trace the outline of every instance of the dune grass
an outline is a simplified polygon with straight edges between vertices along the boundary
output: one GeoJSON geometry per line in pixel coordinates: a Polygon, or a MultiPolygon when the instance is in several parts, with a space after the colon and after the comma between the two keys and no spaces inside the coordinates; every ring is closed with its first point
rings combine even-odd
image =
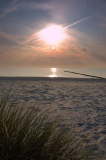
{"type": "Polygon", "coordinates": [[[54,117],[52,120],[46,112],[39,112],[36,106],[33,107],[29,109],[22,105],[16,103],[10,102],[8,102],[8,95],[4,94],[6,95],[2,97],[0,101],[0,160],[88,160],[95,159],[87,152],[82,140],[78,139],[77,136],[70,131],[70,133],[67,129],[67,127],[61,128],[59,127],[62,121],[63,120],[59,117],[54,117]]]}

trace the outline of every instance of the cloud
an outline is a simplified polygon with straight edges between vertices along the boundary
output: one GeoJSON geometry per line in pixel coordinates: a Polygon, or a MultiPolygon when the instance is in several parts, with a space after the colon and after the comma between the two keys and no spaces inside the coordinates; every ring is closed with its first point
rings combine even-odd
{"type": "MultiPolygon", "coordinates": [[[[9,26],[5,27],[3,32],[0,31],[0,37],[5,39],[17,43],[12,46],[11,44],[6,47],[7,40],[4,43],[5,49],[2,47],[0,51],[0,65],[17,66],[29,66],[38,67],[36,66],[43,67],[100,67],[106,67],[105,61],[106,61],[105,55],[106,47],[104,39],[102,40],[99,33],[96,30],[97,25],[93,31],[92,29],[94,24],[93,19],[88,19],[90,20],[90,24],[87,29],[87,25],[84,22],[85,28],[76,26],[75,28],[67,28],[66,32],[69,36],[67,40],[56,46],[56,49],[53,51],[50,46],[43,41],[40,41],[32,44],[31,42],[40,37],[38,37],[37,33],[41,28],[45,27],[50,23],[54,22],[58,24],[64,24],[64,26],[69,25],[67,23],[73,23],[78,20],[82,19],[85,15],[89,16],[88,12],[80,17],[80,10],[81,12],[83,1],[80,5],[80,2],[76,3],[72,0],[52,0],[47,2],[38,3],[34,1],[17,0],[13,0],[8,7],[3,9],[0,17],[3,18],[8,14],[15,11],[24,10],[35,10],[37,11],[34,15],[37,13],[41,16],[41,18],[33,16],[33,12],[31,12],[32,17],[30,16],[30,12],[26,12],[29,16],[29,20],[27,16],[26,19],[22,17],[15,20],[13,16],[12,22],[8,21],[2,25],[9,23],[9,26]],[[38,10],[52,11],[47,14],[48,15],[44,14],[43,16],[42,12],[38,12],[38,10]],[[27,29],[21,27],[22,24],[30,26],[31,30],[27,29]],[[36,30],[32,30],[33,26],[35,26],[36,30]],[[5,31],[12,34],[12,35],[5,33],[5,31]],[[30,17],[33,18],[29,22],[30,17]],[[18,24],[16,23],[19,22],[20,28],[18,24]],[[34,24],[30,24],[30,22],[33,23],[34,24]]],[[[106,21],[105,17],[102,16],[100,25],[105,28],[106,21]]],[[[105,33],[104,36],[105,38],[105,33]]]]}
{"type": "Polygon", "coordinates": [[[2,18],[7,15],[7,14],[17,10],[19,10],[15,7],[7,7],[7,8],[3,10],[2,15],[1,13],[0,18],[2,18]]]}
{"type": "Polygon", "coordinates": [[[2,10],[2,14],[0,15],[0,19],[1,18],[8,14],[9,13],[10,13],[17,10],[17,7],[14,6],[17,1],[18,3],[18,0],[14,0],[10,3],[9,7],[7,7],[2,10]]]}
{"type": "Polygon", "coordinates": [[[51,7],[50,3],[44,3],[30,2],[22,2],[18,3],[17,4],[18,0],[14,0],[10,5],[9,7],[3,9],[2,14],[1,12],[0,18],[2,18],[8,14],[15,11],[24,10],[31,10],[34,9],[32,10],[39,9],[43,10],[52,9],[52,5],[51,7]]]}
{"type": "Polygon", "coordinates": [[[0,31],[0,37],[3,38],[7,39],[19,44],[22,44],[22,42],[21,42],[17,39],[19,38],[6,33],[0,31]]]}
{"type": "Polygon", "coordinates": [[[14,0],[11,2],[11,6],[15,4],[15,3],[19,1],[20,0],[14,0]]]}
{"type": "MultiPolygon", "coordinates": [[[[9,40],[13,42],[14,45],[15,43],[21,45],[25,46],[29,46],[28,42],[30,42],[32,38],[36,37],[36,34],[31,35],[33,36],[28,37],[19,35],[17,36],[11,35],[4,32],[1,32],[0,30],[0,38],[6,39],[5,40],[4,47],[7,40],[9,40]]],[[[28,27],[28,29],[26,28],[28,31],[29,29],[28,27]]],[[[25,27],[23,28],[25,29],[25,27]]],[[[8,42],[7,41],[7,43],[8,43],[8,42]]]]}
{"type": "Polygon", "coordinates": [[[27,67],[31,66],[34,67],[79,67],[92,68],[90,67],[97,68],[101,68],[106,67],[106,62],[105,64],[106,58],[97,55],[93,53],[89,50],[80,46],[73,44],[63,44],[58,48],[54,50],[54,51],[50,49],[45,48],[45,49],[40,47],[32,46],[23,47],[19,49],[18,48],[10,49],[8,51],[0,52],[3,54],[0,54],[0,66],[22,66],[27,67]]]}

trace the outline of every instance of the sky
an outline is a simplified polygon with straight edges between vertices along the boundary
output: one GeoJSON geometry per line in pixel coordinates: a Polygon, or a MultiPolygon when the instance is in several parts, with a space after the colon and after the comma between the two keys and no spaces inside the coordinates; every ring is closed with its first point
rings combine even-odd
{"type": "MultiPolygon", "coordinates": [[[[14,75],[22,75],[22,69],[23,71],[23,75],[30,76],[30,67],[32,73],[36,71],[32,70],[36,68],[71,68],[81,68],[89,70],[89,71],[98,69],[98,74],[100,74],[101,70],[106,70],[106,0],[1,0],[0,3],[0,76],[5,75],[9,76],[9,72],[15,71],[11,73],[14,75]],[[42,31],[52,26],[57,26],[61,28],[64,38],[57,43],[48,43],[44,36],[42,39],[42,31]]],[[[51,34],[53,38],[59,37],[59,30],[52,33],[51,29],[50,33],[44,32],[47,34],[51,34]]],[[[37,69],[37,73],[40,71],[37,69]]],[[[50,41],[51,36],[48,40],[50,41]]],[[[37,75],[36,73],[32,75],[37,75]]]]}

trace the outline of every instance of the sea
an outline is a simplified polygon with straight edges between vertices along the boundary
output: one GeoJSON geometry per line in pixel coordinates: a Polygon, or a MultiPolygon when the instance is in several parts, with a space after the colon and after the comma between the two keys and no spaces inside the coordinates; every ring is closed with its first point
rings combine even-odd
{"type": "Polygon", "coordinates": [[[106,79],[83,78],[74,78],[54,77],[0,77],[0,99],[5,93],[10,92],[10,99],[14,98],[16,96],[19,101],[21,98],[21,103],[26,102],[28,103],[27,107],[32,107],[36,104],[39,106],[40,110],[44,110],[49,111],[49,115],[52,117],[59,115],[61,115],[64,120],[65,123],[68,124],[69,128],[75,130],[75,132],[79,132],[82,138],[87,137],[86,144],[87,142],[88,146],[94,149],[96,154],[100,156],[106,155],[106,79]]]}

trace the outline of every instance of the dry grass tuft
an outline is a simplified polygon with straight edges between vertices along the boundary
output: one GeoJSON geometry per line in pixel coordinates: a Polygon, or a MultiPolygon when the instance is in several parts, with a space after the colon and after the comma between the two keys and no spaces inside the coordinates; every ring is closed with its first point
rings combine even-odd
{"type": "Polygon", "coordinates": [[[6,95],[2,97],[0,101],[0,160],[88,160],[93,159],[87,151],[86,153],[86,147],[84,147],[83,142],[82,140],[77,139],[75,134],[71,133],[68,132],[66,128],[61,128],[60,130],[59,126],[62,122],[61,118],[57,117],[51,120],[49,119],[49,115],[44,112],[44,113],[39,112],[35,105],[33,108],[27,109],[23,106],[20,107],[19,104],[11,102],[8,103],[8,95],[4,94],[6,95]]]}

